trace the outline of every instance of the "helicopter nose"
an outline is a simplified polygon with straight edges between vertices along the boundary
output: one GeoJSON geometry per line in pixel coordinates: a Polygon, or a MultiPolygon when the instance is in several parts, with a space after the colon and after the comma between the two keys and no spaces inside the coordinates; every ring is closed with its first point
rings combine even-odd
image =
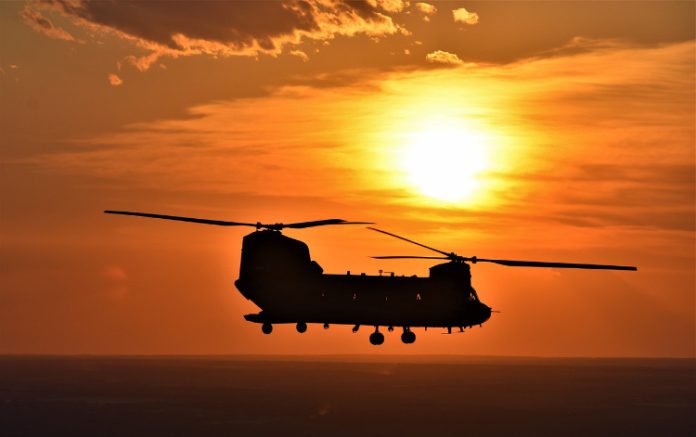
{"type": "Polygon", "coordinates": [[[490,319],[492,312],[492,308],[484,304],[482,304],[481,310],[481,314],[483,321],[484,322],[490,319]]]}

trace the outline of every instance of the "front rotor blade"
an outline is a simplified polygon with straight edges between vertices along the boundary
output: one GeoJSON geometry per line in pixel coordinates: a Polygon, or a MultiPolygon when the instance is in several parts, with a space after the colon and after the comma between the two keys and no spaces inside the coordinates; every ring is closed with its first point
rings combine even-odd
{"type": "Polygon", "coordinates": [[[393,237],[416,245],[427,249],[441,254],[451,259],[452,254],[433,248],[417,242],[395,234],[385,231],[372,227],[368,227],[368,229],[388,235],[393,237]]]}
{"type": "Polygon", "coordinates": [[[339,219],[328,219],[324,220],[312,221],[294,223],[283,225],[283,227],[288,228],[292,228],[296,229],[328,225],[345,225],[368,224],[374,224],[371,222],[350,222],[345,220],[339,219]]]}
{"type": "Polygon", "coordinates": [[[450,259],[449,257],[445,257],[425,256],[373,256],[370,258],[377,259],[427,259],[446,260],[450,259]]]}
{"type": "Polygon", "coordinates": [[[636,271],[638,267],[632,266],[609,265],[595,264],[571,263],[547,262],[532,261],[510,260],[486,259],[475,258],[471,258],[471,262],[488,262],[507,266],[524,267],[539,267],[562,268],[590,269],[611,270],[623,270],[636,271]]]}
{"type": "Polygon", "coordinates": [[[211,225],[224,226],[249,226],[256,227],[257,225],[253,223],[246,223],[226,221],[195,218],[159,214],[145,213],[139,212],[121,211],[105,210],[104,213],[109,214],[113,214],[135,216],[168,220],[188,222],[211,225]]]}

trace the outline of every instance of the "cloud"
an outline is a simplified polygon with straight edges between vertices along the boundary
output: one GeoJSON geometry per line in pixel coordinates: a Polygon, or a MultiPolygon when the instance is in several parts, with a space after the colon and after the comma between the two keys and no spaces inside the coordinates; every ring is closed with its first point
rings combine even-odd
{"type": "Polygon", "coordinates": [[[415,9],[424,15],[423,19],[426,21],[430,21],[430,17],[429,16],[433,15],[437,12],[437,8],[433,5],[428,3],[423,2],[419,2],[415,4],[415,9]]]}
{"type": "MultiPolygon", "coordinates": [[[[140,71],[146,71],[164,55],[163,52],[155,50],[149,54],[144,56],[136,56],[132,55],[128,56],[124,59],[125,62],[131,65],[140,71]]],[[[171,57],[178,57],[175,53],[171,57]]],[[[119,69],[121,64],[119,63],[119,69]]]]}
{"type": "Polygon", "coordinates": [[[419,2],[415,4],[415,6],[416,10],[427,15],[431,15],[436,13],[437,12],[437,8],[433,5],[428,3],[423,2],[419,2]]]}
{"type": "Polygon", "coordinates": [[[30,5],[27,5],[20,13],[20,15],[26,24],[36,31],[41,33],[50,38],[71,41],[75,41],[75,38],[69,33],[63,29],[55,26],[52,21],[43,16],[38,10],[30,5]]]}
{"type": "Polygon", "coordinates": [[[108,80],[111,85],[114,86],[119,86],[123,84],[123,81],[118,75],[114,74],[109,74],[108,76],[108,80]]]}
{"type": "MultiPolygon", "coordinates": [[[[151,53],[143,57],[130,59],[130,63],[144,71],[162,56],[176,57],[204,54],[215,56],[256,56],[263,54],[275,56],[306,41],[329,41],[338,36],[364,35],[376,38],[407,31],[393,21],[389,14],[401,11],[406,5],[401,1],[380,1],[352,2],[333,0],[295,0],[283,2],[271,1],[249,2],[225,1],[168,2],[150,1],[112,2],[87,0],[45,0],[27,5],[25,16],[35,17],[39,8],[46,9],[72,20],[74,24],[97,34],[107,33],[132,42],[151,53]]],[[[40,28],[45,34],[47,28],[54,29],[45,19],[40,28]]],[[[29,23],[37,23],[36,18],[29,23]]]]}
{"type": "MultiPolygon", "coordinates": [[[[264,97],[207,104],[192,108],[188,117],[132,125],[120,132],[89,139],[83,147],[39,157],[35,163],[57,171],[93,175],[116,184],[137,182],[139,188],[194,190],[205,192],[244,192],[259,195],[280,190],[287,196],[314,196],[319,199],[342,199],[368,209],[373,206],[394,221],[406,212],[443,225],[458,220],[479,221],[478,227],[520,223],[530,226],[553,225],[592,228],[656,229],[682,232],[693,230],[694,201],[693,42],[651,48],[597,44],[597,51],[547,58],[534,58],[507,65],[473,65],[469,68],[438,69],[381,73],[362,70],[353,73],[364,82],[332,77],[303,81],[305,85],[281,88],[264,97]],[[446,215],[436,217],[438,211],[411,190],[396,167],[404,134],[434,116],[474,122],[492,135],[497,165],[482,177],[482,189],[493,203],[491,208],[448,209],[446,215]],[[623,65],[623,69],[604,69],[601,65],[623,65]]],[[[441,51],[440,58],[448,59],[455,56],[441,51]]]]}
{"type": "Polygon", "coordinates": [[[407,7],[409,2],[406,0],[367,0],[367,2],[371,7],[393,13],[400,12],[407,7]]]}
{"type": "Polygon", "coordinates": [[[453,18],[455,22],[471,25],[476,25],[479,21],[479,16],[477,13],[468,11],[466,8],[463,7],[458,9],[452,10],[453,18]]]}
{"type": "Polygon", "coordinates": [[[309,59],[308,55],[303,51],[299,50],[292,50],[288,53],[291,55],[300,58],[302,61],[307,62],[309,59]]]}
{"type": "Polygon", "coordinates": [[[444,64],[451,65],[459,65],[464,62],[455,54],[440,50],[435,51],[426,55],[426,61],[430,63],[444,64]]]}

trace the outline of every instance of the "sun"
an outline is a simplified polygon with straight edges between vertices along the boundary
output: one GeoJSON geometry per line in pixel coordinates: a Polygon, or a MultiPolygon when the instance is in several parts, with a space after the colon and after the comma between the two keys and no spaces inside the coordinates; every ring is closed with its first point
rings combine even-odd
{"type": "Polygon", "coordinates": [[[471,200],[481,188],[483,173],[490,168],[490,145],[486,136],[466,128],[454,126],[433,125],[421,130],[411,132],[406,135],[404,149],[401,158],[401,167],[410,185],[421,194],[430,198],[449,203],[457,203],[471,200]]]}

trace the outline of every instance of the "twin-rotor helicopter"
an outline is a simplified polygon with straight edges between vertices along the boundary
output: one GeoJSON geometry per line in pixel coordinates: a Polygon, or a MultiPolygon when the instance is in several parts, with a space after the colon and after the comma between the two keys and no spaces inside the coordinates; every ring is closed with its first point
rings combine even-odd
{"type": "Polygon", "coordinates": [[[116,214],[220,226],[253,226],[256,230],[243,238],[240,271],[235,285],[241,294],[259,307],[260,312],[243,316],[247,321],[261,324],[263,334],[270,334],[276,324],[295,324],[298,333],[305,333],[308,324],[320,324],[327,328],[332,324],[352,325],[354,334],[363,325],[375,327],[369,338],[372,345],[380,345],[385,341],[380,326],[390,331],[397,327],[402,329],[401,340],[407,344],[414,343],[417,337],[412,328],[445,327],[449,334],[456,327],[461,331],[468,327],[481,325],[491,317],[492,309],[481,301],[471,282],[470,264],[491,263],[505,266],[616,270],[638,270],[633,266],[530,261],[466,257],[434,248],[389,232],[371,227],[367,228],[404,241],[439,254],[435,256],[375,256],[376,259],[421,259],[446,261],[429,268],[429,277],[381,275],[326,274],[317,262],[311,259],[308,246],[304,242],[282,235],[282,229],[299,229],[330,225],[364,225],[373,223],[331,219],[284,224],[280,223],[270,224],[226,221],[137,212],[106,210],[106,214],[116,214]]]}

